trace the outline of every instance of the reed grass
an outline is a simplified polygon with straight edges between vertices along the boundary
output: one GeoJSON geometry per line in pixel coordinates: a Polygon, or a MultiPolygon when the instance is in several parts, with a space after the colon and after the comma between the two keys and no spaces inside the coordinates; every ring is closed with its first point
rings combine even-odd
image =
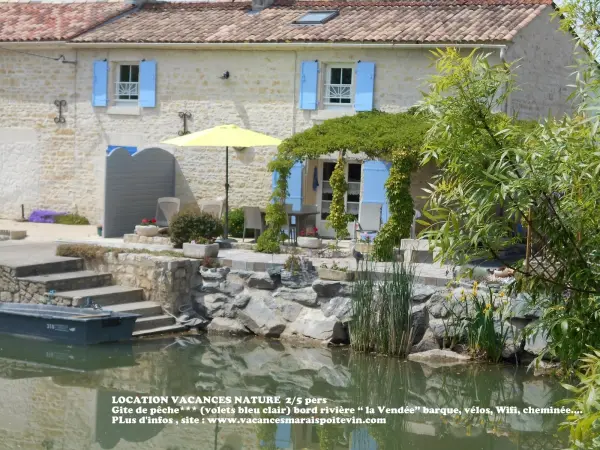
{"type": "Polygon", "coordinates": [[[380,273],[375,272],[373,261],[364,261],[359,268],[352,292],[353,320],[350,324],[351,345],[357,351],[372,352],[404,358],[409,353],[412,342],[411,303],[414,281],[414,270],[413,266],[396,262],[392,263],[391,269],[383,273],[383,280],[379,280],[380,273]]]}

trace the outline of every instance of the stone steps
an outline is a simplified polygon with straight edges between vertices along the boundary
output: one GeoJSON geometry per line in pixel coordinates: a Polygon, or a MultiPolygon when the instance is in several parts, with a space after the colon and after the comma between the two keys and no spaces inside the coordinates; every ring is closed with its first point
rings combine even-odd
{"type": "Polygon", "coordinates": [[[155,328],[140,330],[138,332],[137,328],[133,333],[132,337],[141,337],[145,336],[162,334],[166,334],[184,331],[188,328],[184,326],[177,324],[165,326],[155,328]]]}
{"type": "Polygon", "coordinates": [[[160,315],[156,315],[145,317],[141,317],[137,319],[134,329],[134,332],[143,331],[149,331],[158,328],[162,328],[170,326],[177,324],[176,323],[174,318],[165,314],[160,315]]]}
{"type": "Polygon", "coordinates": [[[17,279],[21,282],[37,285],[42,288],[47,292],[52,291],[60,292],[61,291],[70,291],[100,287],[110,285],[112,281],[112,274],[108,273],[98,273],[93,271],[79,270],[79,271],[55,273],[25,277],[20,277],[17,279]]]}
{"type": "Polygon", "coordinates": [[[143,289],[127,287],[115,285],[111,285],[85,289],[59,292],[53,295],[57,301],[62,300],[73,306],[80,306],[85,305],[87,299],[100,306],[106,306],[126,304],[130,305],[136,302],[143,302],[143,289]]]}
{"type": "Polygon", "coordinates": [[[146,317],[159,316],[163,314],[162,306],[159,303],[150,301],[138,301],[140,302],[127,303],[115,304],[102,308],[106,310],[118,312],[124,312],[136,314],[140,314],[142,317],[146,317]]]}
{"type": "Polygon", "coordinates": [[[14,268],[14,276],[19,278],[67,272],[82,271],[84,266],[82,258],[57,258],[56,260],[31,264],[20,265],[14,268]]]}

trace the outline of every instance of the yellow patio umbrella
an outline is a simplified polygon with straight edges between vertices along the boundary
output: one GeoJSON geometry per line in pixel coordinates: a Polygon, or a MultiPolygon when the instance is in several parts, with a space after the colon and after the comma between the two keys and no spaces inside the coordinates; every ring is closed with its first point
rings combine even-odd
{"type": "Polygon", "coordinates": [[[201,131],[162,141],[163,144],[168,144],[180,147],[225,147],[226,151],[225,212],[225,220],[223,238],[222,242],[228,242],[228,219],[229,207],[228,203],[229,183],[229,147],[237,148],[267,146],[278,146],[281,142],[281,140],[267,135],[233,125],[222,125],[216,127],[201,131]]]}

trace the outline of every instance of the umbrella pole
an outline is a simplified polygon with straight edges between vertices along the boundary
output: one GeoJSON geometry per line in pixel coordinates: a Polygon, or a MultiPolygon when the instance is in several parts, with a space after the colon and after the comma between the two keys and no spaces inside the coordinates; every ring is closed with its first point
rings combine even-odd
{"type": "Polygon", "coordinates": [[[229,166],[228,162],[229,158],[228,146],[226,146],[226,171],[225,178],[226,176],[225,187],[226,194],[225,199],[225,218],[223,238],[224,240],[228,240],[229,210],[229,205],[228,201],[229,191],[229,187],[228,176],[229,166]]]}

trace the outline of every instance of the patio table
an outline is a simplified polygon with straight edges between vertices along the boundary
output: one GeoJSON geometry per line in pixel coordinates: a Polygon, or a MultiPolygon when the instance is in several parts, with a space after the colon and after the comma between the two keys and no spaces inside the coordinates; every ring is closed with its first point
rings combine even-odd
{"type": "MultiPolygon", "coordinates": [[[[316,211],[311,208],[310,210],[304,206],[299,210],[288,212],[288,216],[294,217],[297,219],[296,222],[297,230],[300,230],[304,219],[307,217],[320,214],[320,211],[316,211]]],[[[266,208],[260,208],[261,216],[264,216],[266,213],[266,208]]],[[[297,245],[297,237],[298,233],[296,233],[294,239],[294,245],[297,245]]],[[[289,229],[289,223],[288,226],[289,229]]]]}

